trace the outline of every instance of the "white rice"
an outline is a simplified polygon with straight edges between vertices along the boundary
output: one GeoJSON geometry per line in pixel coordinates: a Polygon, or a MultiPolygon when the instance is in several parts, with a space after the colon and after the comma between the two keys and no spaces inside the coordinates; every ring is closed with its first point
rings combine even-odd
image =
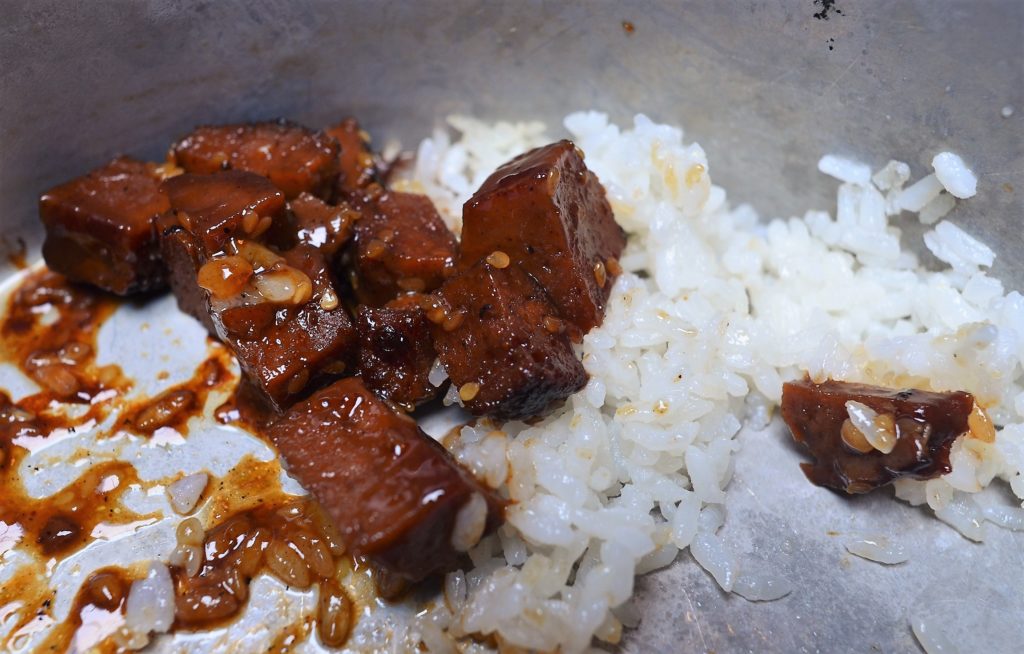
{"type": "Polygon", "coordinates": [[[167,491],[169,502],[174,511],[180,514],[188,514],[194,509],[209,480],[209,475],[204,472],[198,472],[181,478],[167,486],[167,491]]]}
{"type": "MultiPolygon", "coordinates": [[[[745,419],[763,427],[780,398],[782,382],[808,372],[814,377],[973,392],[1001,428],[994,443],[957,447],[955,471],[948,479],[897,483],[897,496],[930,509],[970,539],[983,539],[986,521],[1015,530],[1024,527],[1024,513],[1014,508],[981,506],[971,495],[998,477],[1007,481],[1019,498],[1024,498],[1024,390],[1020,380],[1024,347],[1024,299],[985,273],[995,255],[952,222],[942,220],[925,238],[925,245],[950,268],[929,272],[900,241],[899,213],[920,211],[925,222],[936,223],[972,192],[971,174],[958,158],[936,157],[935,171],[907,187],[911,167],[895,160],[873,174],[865,164],[834,156],[823,156],[817,167],[840,181],[835,215],[811,211],[802,218],[762,221],[750,206],[729,207],[724,191],[711,183],[708,160],[699,145],[684,143],[682,130],[637,116],[631,127],[619,128],[598,112],[568,115],[565,126],[608,191],[617,218],[631,235],[603,326],[586,336],[580,352],[592,380],[564,409],[537,425],[509,424],[502,432],[466,427],[455,447],[458,458],[515,500],[506,526],[470,550],[475,569],[448,575],[445,607],[448,638],[474,633],[499,635],[502,643],[540,650],[585,651],[595,639],[615,642],[638,617],[629,602],[635,575],[667,565],[686,549],[722,586],[752,600],[771,600],[789,593],[789,584],[766,573],[747,572],[719,537],[737,435],[745,419]]],[[[552,138],[537,124],[489,126],[461,116],[450,123],[462,136],[453,142],[443,130],[421,143],[410,187],[429,193],[457,230],[461,205],[497,163],[552,138]]],[[[901,552],[864,541],[847,545],[858,555],[895,563],[901,552]]],[[[446,651],[433,630],[422,638],[431,651],[446,651]]],[[[913,624],[919,638],[928,638],[926,624],[913,624]]]]}
{"type": "Polygon", "coordinates": [[[955,197],[963,199],[972,197],[976,194],[977,178],[959,155],[949,152],[942,152],[934,157],[932,163],[936,176],[946,190],[955,197]]]}
{"type": "Polygon", "coordinates": [[[173,583],[167,566],[156,561],[150,563],[147,576],[132,583],[126,601],[124,629],[127,637],[127,642],[132,649],[139,649],[148,643],[150,634],[167,632],[173,623],[175,607],[173,583]]]}
{"type": "Polygon", "coordinates": [[[850,553],[865,559],[888,565],[893,565],[909,561],[909,556],[905,547],[883,535],[862,535],[845,542],[845,547],[850,553]]]}

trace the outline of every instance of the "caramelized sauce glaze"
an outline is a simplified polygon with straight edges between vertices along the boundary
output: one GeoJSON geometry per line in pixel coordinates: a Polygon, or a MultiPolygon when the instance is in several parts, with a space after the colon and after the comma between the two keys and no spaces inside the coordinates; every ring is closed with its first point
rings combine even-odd
{"type": "MultiPolygon", "coordinates": [[[[67,618],[58,624],[51,611],[55,595],[48,578],[53,565],[105,534],[111,526],[142,526],[159,520],[160,515],[132,513],[120,500],[127,489],[144,486],[132,464],[116,459],[95,464],[54,495],[35,499],[24,488],[20,470],[32,450],[75,435],[76,430],[96,428],[115,411],[120,415],[106,432],[128,431],[145,437],[165,427],[187,436],[189,419],[201,415],[210,395],[231,393],[214,417],[258,435],[276,417],[245,383],[237,383],[229,350],[217,345],[189,379],[143,400],[124,400],[132,385],[117,365],[98,366],[95,361],[98,330],[123,300],[75,285],[45,268],[28,272],[9,296],[0,328],[0,360],[13,364],[41,388],[16,402],[0,389],[0,556],[16,547],[33,558],[4,582],[0,597],[0,615],[14,625],[0,649],[27,644],[40,630],[48,632],[36,650],[62,652],[86,643],[89,651],[121,651],[123,644],[110,625],[122,623],[125,601],[135,574],[112,567],[93,572],[79,589],[67,618]],[[73,413],[62,410],[69,405],[79,407],[73,413]]],[[[204,526],[200,566],[193,576],[182,566],[171,566],[176,612],[172,630],[206,630],[227,624],[245,608],[254,576],[268,573],[292,588],[320,587],[317,611],[277,634],[268,651],[288,651],[313,635],[326,646],[344,646],[359,613],[381,596],[397,594],[381,573],[347,555],[333,525],[313,499],[288,494],[280,487],[281,467],[277,460],[260,461],[248,456],[205,490],[201,504],[204,526]]]]}

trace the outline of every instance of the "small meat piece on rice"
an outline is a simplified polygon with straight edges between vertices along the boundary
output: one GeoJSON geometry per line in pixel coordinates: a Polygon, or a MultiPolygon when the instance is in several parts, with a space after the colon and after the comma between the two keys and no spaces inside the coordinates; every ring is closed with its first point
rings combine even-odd
{"type": "Polygon", "coordinates": [[[502,522],[503,501],[459,467],[445,449],[418,428],[412,419],[395,410],[368,389],[357,376],[338,381],[297,404],[267,430],[289,470],[330,515],[350,552],[365,557],[414,582],[455,566],[466,551],[502,522]]]}
{"type": "Polygon", "coordinates": [[[48,267],[74,281],[87,283],[122,296],[161,289],[165,284],[165,268],[159,256],[158,235],[154,224],[156,217],[169,209],[168,199],[160,190],[160,180],[154,165],[126,157],[120,157],[89,173],[47,191],[40,197],[39,212],[47,234],[42,251],[48,267]]]}
{"type": "Polygon", "coordinates": [[[367,386],[382,396],[408,409],[434,397],[439,390],[427,379],[436,358],[429,322],[423,309],[413,306],[402,308],[376,308],[361,306],[356,310],[356,327],[359,338],[359,373],[367,386]]]}
{"type": "Polygon", "coordinates": [[[177,164],[190,173],[207,174],[229,169],[252,172],[267,178],[290,199],[305,191],[326,198],[332,191],[337,172],[338,144],[331,136],[285,121],[248,124],[199,127],[174,145],[173,152],[177,164]]]}
{"type": "Polygon", "coordinates": [[[814,463],[802,463],[801,468],[812,483],[852,494],[865,493],[903,477],[930,479],[950,472],[950,450],[955,439],[969,430],[968,418],[974,409],[974,397],[966,392],[932,392],[912,389],[901,390],[829,380],[821,384],[806,379],[784,384],[781,413],[795,440],[806,448],[814,459],[814,463]],[[869,408],[868,418],[878,433],[875,443],[883,442],[882,448],[875,447],[855,425],[847,405],[851,401],[869,408]]]}
{"type": "Polygon", "coordinates": [[[540,282],[549,294],[563,318],[568,321],[572,340],[579,341],[585,333],[602,322],[606,304],[618,266],[617,261],[625,245],[625,234],[615,220],[604,191],[596,176],[585,166],[581,152],[569,141],[563,140],[528,152],[499,167],[464,205],[460,270],[464,270],[493,253],[508,257],[540,282]]]}
{"type": "Polygon", "coordinates": [[[440,306],[428,312],[437,351],[466,408],[476,415],[489,415],[501,419],[524,419],[539,415],[586,385],[587,374],[574,352],[562,321],[543,289],[524,271],[515,265],[496,266],[481,260],[473,267],[448,280],[435,295],[440,306]]]}
{"type": "Polygon", "coordinates": [[[253,173],[238,171],[225,171],[206,175],[185,174],[165,180],[162,186],[181,225],[199,239],[200,243],[209,255],[219,252],[230,237],[253,238],[268,230],[285,206],[284,195],[265,178],[253,173]]]}
{"type": "Polygon", "coordinates": [[[453,270],[457,254],[457,242],[428,197],[411,193],[387,192],[361,206],[363,216],[355,225],[355,246],[352,284],[359,302],[371,306],[381,306],[404,292],[429,292],[438,288],[453,270]]]}
{"type": "Polygon", "coordinates": [[[218,335],[234,352],[246,377],[275,410],[282,410],[321,381],[337,377],[355,364],[357,337],[351,318],[340,301],[323,253],[311,246],[300,245],[280,255],[251,241],[230,248],[227,256],[212,259],[205,265],[216,269],[204,277],[204,269],[199,270],[200,285],[207,279],[214,283],[205,287],[210,295],[210,307],[218,335]],[[243,270],[242,278],[219,291],[214,285],[226,277],[222,269],[243,270]]]}
{"type": "Polygon", "coordinates": [[[341,199],[355,199],[371,184],[381,182],[376,159],[371,149],[369,135],[362,129],[354,118],[347,118],[338,124],[325,130],[326,134],[336,139],[340,146],[338,158],[338,175],[336,183],[336,198],[341,199]]]}
{"type": "Polygon", "coordinates": [[[304,193],[287,203],[287,209],[280,218],[274,220],[263,240],[281,250],[289,249],[301,243],[318,248],[330,259],[352,238],[353,224],[360,216],[359,212],[343,201],[336,206],[328,204],[309,193],[304,193]]]}

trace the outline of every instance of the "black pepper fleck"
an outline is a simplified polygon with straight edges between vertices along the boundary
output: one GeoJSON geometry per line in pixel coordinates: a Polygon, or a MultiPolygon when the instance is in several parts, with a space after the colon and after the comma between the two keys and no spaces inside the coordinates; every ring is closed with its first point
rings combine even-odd
{"type": "Polygon", "coordinates": [[[829,20],[832,14],[837,15],[843,15],[842,11],[836,4],[836,0],[814,0],[813,5],[821,9],[812,15],[814,18],[820,20],[829,20]]]}

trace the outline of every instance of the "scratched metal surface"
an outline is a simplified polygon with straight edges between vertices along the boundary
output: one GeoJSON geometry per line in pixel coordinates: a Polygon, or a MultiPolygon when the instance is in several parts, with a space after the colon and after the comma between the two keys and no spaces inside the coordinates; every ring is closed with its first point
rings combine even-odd
{"type": "MultiPolygon", "coordinates": [[[[639,2],[280,2],[252,0],[90,3],[0,1],[0,217],[4,247],[39,243],[33,202],[40,190],[122,152],[158,158],[170,140],[200,122],[287,116],[317,125],[354,112],[378,135],[414,142],[450,112],[471,112],[486,118],[538,118],[554,121],[572,109],[598,107],[622,121],[637,111],[683,126],[708,152],[715,180],[737,201],[753,200],[766,216],[830,207],[832,186],[815,173],[813,163],[823,152],[845,152],[879,166],[891,156],[904,157],[920,175],[937,149],[949,147],[963,154],[980,175],[979,196],[958,209],[958,223],[996,247],[996,272],[1014,289],[1024,286],[1021,221],[1024,209],[1024,3],[1014,0],[838,1],[840,11],[820,20],[812,0],[774,0],[723,3],[639,2]]],[[[906,616],[919,608],[935,611],[966,638],[980,638],[987,651],[1014,651],[1021,608],[1021,537],[992,530],[987,546],[973,545],[921,512],[879,496],[848,503],[802,482],[794,454],[776,435],[747,435],[730,495],[728,536],[743,555],[791,570],[796,590],[783,601],[756,605],[722,594],[687,558],[639,583],[645,618],[622,646],[628,652],[914,651],[906,616]],[[912,562],[891,569],[843,555],[841,535],[855,530],[897,532],[914,551],[912,562]]]]}

